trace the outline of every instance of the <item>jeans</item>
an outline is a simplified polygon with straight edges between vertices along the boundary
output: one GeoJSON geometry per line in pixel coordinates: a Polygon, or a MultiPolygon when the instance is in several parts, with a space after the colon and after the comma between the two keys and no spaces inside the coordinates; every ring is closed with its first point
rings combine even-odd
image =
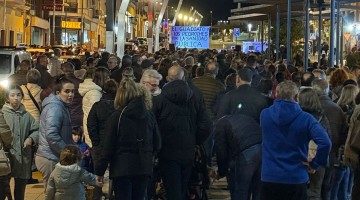
{"type": "Polygon", "coordinates": [[[14,189],[14,200],[24,200],[25,191],[27,182],[27,179],[25,179],[15,178],[14,180],[15,184],[14,189]]]}
{"type": "Polygon", "coordinates": [[[144,200],[146,191],[147,184],[149,179],[149,176],[143,175],[135,175],[133,176],[126,176],[118,177],[113,179],[113,185],[115,196],[115,200],[144,200]]]}
{"type": "Polygon", "coordinates": [[[7,196],[7,198],[8,200],[12,200],[12,197],[10,185],[10,177],[11,179],[10,175],[6,175],[4,176],[0,176],[0,200],[5,200],[7,196]]]}
{"type": "Polygon", "coordinates": [[[261,200],[307,200],[307,185],[306,183],[302,184],[284,184],[274,183],[262,182],[261,193],[261,200]]]}
{"type": "Polygon", "coordinates": [[[250,200],[250,198],[253,200],[260,200],[261,178],[261,144],[257,144],[239,153],[239,154],[234,161],[231,161],[230,168],[230,172],[228,178],[228,183],[231,196],[231,199],[242,200],[250,200]]]}
{"type": "Polygon", "coordinates": [[[57,163],[57,162],[50,160],[49,160],[46,158],[40,156],[36,156],[35,159],[35,163],[37,168],[42,175],[43,178],[44,188],[46,192],[47,182],[54,168],[57,163]]]}
{"type": "Polygon", "coordinates": [[[360,198],[360,169],[358,168],[354,169],[353,168],[354,178],[354,183],[352,189],[351,199],[354,200],[359,200],[360,198]]]}
{"type": "Polygon", "coordinates": [[[350,171],[349,167],[335,167],[333,168],[334,172],[334,180],[333,185],[331,191],[331,200],[346,200],[348,195],[348,185],[350,173],[350,171]]]}
{"type": "Polygon", "coordinates": [[[310,174],[309,177],[309,186],[307,191],[309,200],[321,200],[321,189],[325,173],[325,168],[319,168],[316,172],[315,174],[310,174]]]}
{"type": "Polygon", "coordinates": [[[325,173],[322,186],[321,193],[322,200],[330,200],[331,196],[332,186],[333,188],[335,171],[332,166],[325,169],[325,173]]]}
{"type": "Polygon", "coordinates": [[[186,196],[186,193],[188,188],[188,184],[191,173],[192,168],[193,160],[160,160],[159,165],[160,163],[160,170],[164,184],[167,196],[169,200],[184,200],[186,196]]]}

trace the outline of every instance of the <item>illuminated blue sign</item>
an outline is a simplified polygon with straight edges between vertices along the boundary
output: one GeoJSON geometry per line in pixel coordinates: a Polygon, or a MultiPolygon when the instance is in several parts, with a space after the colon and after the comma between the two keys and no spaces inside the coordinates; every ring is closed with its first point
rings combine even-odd
{"type": "Polygon", "coordinates": [[[268,46],[267,42],[264,42],[263,45],[263,50],[261,46],[262,46],[262,42],[243,42],[242,45],[242,51],[245,53],[252,52],[256,52],[267,51],[265,50],[269,47],[268,46]]]}
{"type": "Polygon", "coordinates": [[[200,26],[196,27],[192,26],[175,26],[171,28],[171,40],[174,45],[175,43],[175,47],[180,48],[191,48],[208,49],[210,44],[209,39],[209,33],[210,27],[208,26],[200,26]]]}

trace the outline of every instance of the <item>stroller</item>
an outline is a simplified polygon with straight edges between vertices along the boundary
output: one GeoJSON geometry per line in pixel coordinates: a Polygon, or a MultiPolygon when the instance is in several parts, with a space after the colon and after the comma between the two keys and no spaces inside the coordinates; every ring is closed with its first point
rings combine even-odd
{"type": "Polygon", "coordinates": [[[190,177],[188,191],[188,198],[186,199],[193,200],[207,200],[208,198],[206,190],[209,189],[210,184],[210,180],[207,163],[207,157],[205,149],[203,145],[197,145],[195,148],[195,158],[193,164],[192,172],[190,177]]]}
{"type": "MultiPolygon", "coordinates": [[[[207,160],[206,152],[203,145],[197,145],[195,148],[195,158],[193,164],[192,170],[188,186],[187,198],[185,199],[192,200],[207,200],[208,198],[206,190],[209,189],[210,184],[210,180],[208,171],[207,160]]],[[[157,173],[157,181],[158,181],[156,193],[156,198],[153,199],[162,200],[167,200],[166,192],[162,183],[161,182],[161,178],[159,173],[157,173]]]]}

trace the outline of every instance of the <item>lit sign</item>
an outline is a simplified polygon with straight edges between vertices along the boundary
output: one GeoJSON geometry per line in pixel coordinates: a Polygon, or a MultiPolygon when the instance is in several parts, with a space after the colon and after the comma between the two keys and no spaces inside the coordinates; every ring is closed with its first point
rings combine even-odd
{"type": "Polygon", "coordinates": [[[261,46],[262,46],[262,42],[243,42],[242,45],[242,51],[245,53],[252,52],[256,52],[267,51],[265,50],[269,47],[268,46],[267,42],[264,42],[263,45],[263,50],[261,46]]]}
{"type": "Polygon", "coordinates": [[[61,26],[62,28],[75,29],[81,29],[81,22],[66,21],[62,21],[61,26]]]}
{"type": "Polygon", "coordinates": [[[209,48],[209,33],[210,27],[208,26],[200,26],[196,27],[192,26],[175,26],[171,28],[171,38],[172,43],[174,43],[176,48],[196,48],[205,49],[209,48]]]}

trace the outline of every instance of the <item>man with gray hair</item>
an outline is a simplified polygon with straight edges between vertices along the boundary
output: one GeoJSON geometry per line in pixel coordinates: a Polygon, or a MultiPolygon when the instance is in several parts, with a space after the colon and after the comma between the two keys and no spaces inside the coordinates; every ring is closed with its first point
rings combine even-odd
{"type": "Polygon", "coordinates": [[[193,162],[195,155],[195,145],[203,143],[209,134],[209,129],[211,126],[211,122],[207,114],[204,103],[200,100],[191,87],[184,79],[184,69],[176,65],[169,68],[167,77],[168,82],[162,89],[161,94],[153,98],[153,109],[160,131],[162,138],[162,148],[158,155],[159,159],[160,172],[163,179],[166,192],[168,199],[175,200],[181,200],[185,199],[187,189],[193,162]]]}
{"type": "Polygon", "coordinates": [[[53,77],[60,75],[62,73],[61,70],[61,61],[58,59],[60,58],[62,53],[61,49],[57,48],[55,48],[54,51],[54,56],[50,58],[50,60],[48,66],[50,75],[53,77]]]}
{"type": "Polygon", "coordinates": [[[338,155],[341,142],[341,138],[343,134],[343,130],[345,130],[346,122],[346,117],[339,105],[333,102],[329,96],[330,89],[329,88],[329,84],[326,79],[317,79],[312,82],[312,86],[314,90],[318,93],[319,98],[323,111],[324,115],[328,118],[330,127],[330,137],[332,141],[333,145],[330,153],[329,162],[329,167],[326,169],[324,178],[321,192],[322,194],[322,199],[330,199],[331,191],[334,184],[333,182],[335,174],[336,167],[341,164],[339,160],[337,155],[338,155]]]}
{"type": "Polygon", "coordinates": [[[261,197],[262,200],[285,199],[307,200],[307,183],[309,179],[308,173],[314,173],[317,168],[326,166],[331,147],[331,143],[328,134],[321,124],[310,114],[302,110],[297,102],[299,90],[296,84],[291,81],[284,81],[276,87],[277,97],[273,105],[265,109],[261,112],[260,123],[262,130],[262,171],[261,178],[262,182],[261,197]],[[308,162],[308,145],[311,139],[318,145],[315,158],[308,162]]]}
{"type": "Polygon", "coordinates": [[[148,69],[144,71],[140,80],[140,84],[141,84],[150,92],[152,96],[157,96],[161,93],[161,89],[159,88],[159,84],[163,77],[162,76],[158,71],[152,69],[148,69]]]}

